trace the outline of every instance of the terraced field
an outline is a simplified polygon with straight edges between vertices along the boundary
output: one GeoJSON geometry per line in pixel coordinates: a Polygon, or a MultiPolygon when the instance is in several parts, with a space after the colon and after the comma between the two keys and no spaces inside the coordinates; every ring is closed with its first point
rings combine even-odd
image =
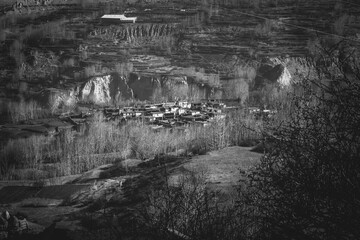
{"type": "Polygon", "coordinates": [[[120,68],[131,63],[132,67],[124,72],[140,78],[144,75],[159,79],[163,76],[178,74],[190,77],[185,70],[174,73],[171,69],[195,67],[200,71],[219,74],[222,82],[234,77],[231,66],[241,63],[256,67],[258,62],[270,57],[283,58],[304,57],[318,39],[350,39],[354,42],[359,43],[358,37],[360,25],[358,5],[354,2],[322,1],[311,2],[305,1],[296,1],[290,6],[289,2],[277,6],[265,5],[256,10],[242,1],[234,5],[216,1],[212,4],[202,5],[189,9],[176,3],[166,6],[151,6],[130,11],[129,16],[138,16],[138,22],[134,24],[105,25],[99,20],[103,13],[121,13],[126,8],[117,2],[105,4],[100,8],[90,5],[85,8],[81,7],[53,4],[39,14],[26,14],[19,17],[9,14],[1,16],[2,47],[0,51],[1,61],[1,85],[17,89],[18,83],[9,84],[17,79],[29,83],[29,88],[37,89],[41,88],[37,83],[41,82],[42,87],[56,85],[61,88],[72,82],[81,82],[85,78],[92,75],[116,72],[124,73],[120,68]],[[139,56],[153,56],[160,60],[156,66],[150,61],[143,61],[141,65],[130,60],[139,56]],[[36,58],[41,62],[41,56],[47,56],[52,53],[52,60],[49,65],[42,62],[37,65],[30,60],[36,58]],[[336,21],[345,14],[349,18],[346,22],[336,21]],[[157,70],[159,66],[167,70],[163,71],[157,70]],[[40,67],[47,73],[40,74],[40,67]]]}

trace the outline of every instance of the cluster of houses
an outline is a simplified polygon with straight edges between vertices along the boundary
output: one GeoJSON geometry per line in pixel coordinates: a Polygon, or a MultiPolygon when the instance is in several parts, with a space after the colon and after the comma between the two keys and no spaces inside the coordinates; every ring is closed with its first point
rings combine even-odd
{"type": "Polygon", "coordinates": [[[250,107],[246,108],[246,113],[251,115],[255,116],[256,119],[267,119],[272,117],[277,114],[277,111],[275,110],[266,109],[262,108],[254,107],[250,107]]]}
{"type": "Polygon", "coordinates": [[[161,103],[129,107],[119,108],[104,108],[104,114],[108,120],[119,118],[122,120],[135,119],[141,119],[145,122],[152,125],[154,129],[164,127],[169,128],[182,126],[192,124],[198,124],[204,126],[208,125],[213,121],[217,119],[224,119],[226,107],[225,104],[215,100],[211,100],[204,102],[187,102],[183,101],[166,103],[161,103]]]}

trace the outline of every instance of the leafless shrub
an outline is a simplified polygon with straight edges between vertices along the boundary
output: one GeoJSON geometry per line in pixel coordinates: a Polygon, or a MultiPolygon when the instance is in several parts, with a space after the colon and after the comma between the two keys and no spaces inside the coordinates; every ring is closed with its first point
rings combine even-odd
{"type": "Polygon", "coordinates": [[[174,133],[170,132],[170,129],[155,132],[148,126],[142,123],[138,122],[131,127],[130,132],[130,144],[132,153],[138,158],[143,159],[153,158],[157,156],[178,150],[186,147],[186,141],[185,134],[181,133],[174,133]]]}
{"type": "Polygon", "coordinates": [[[175,186],[171,186],[167,183],[163,188],[151,191],[145,204],[141,211],[142,220],[148,233],[148,239],[154,239],[158,238],[165,239],[247,239],[249,223],[246,218],[242,207],[236,206],[228,199],[225,202],[226,197],[222,196],[221,192],[211,192],[207,190],[204,176],[200,174],[189,173],[183,176],[175,186]]]}
{"type": "Polygon", "coordinates": [[[34,100],[26,101],[22,98],[19,102],[9,102],[7,106],[8,112],[9,115],[12,122],[15,123],[28,120],[42,118],[47,116],[50,115],[50,112],[42,107],[35,101],[34,100]]]}
{"type": "Polygon", "coordinates": [[[42,136],[37,136],[26,139],[9,140],[7,144],[1,149],[0,160],[1,167],[0,168],[0,175],[2,179],[7,179],[15,177],[18,178],[22,178],[24,175],[29,177],[28,173],[23,172],[23,174],[16,176],[15,169],[24,168],[30,168],[36,170],[40,170],[38,162],[42,161],[43,154],[41,150],[42,146],[46,141],[46,137],[42,136]]]}
{"type": "Polygon", "coordinates": [[[360,77],[358,52],[343,42],[340,48],[323,49],[322,61],[317,61],[318,78],[314,79],[307,79],[302,84],[303,91],[292,99],[292,108],[286,121],[274,126],[271,131],[267,132],[267,142],[271,143],[273,147],[271,151],[265,155],[257,169],[250,175],[252,180],[253,192],[250,198],[252,202],[259,210],[260,239],[357,239],[360,235],[358,227],[360,214],[358,210],[360,189],[358,178],[360,156],[358,151],[360,143],[359,115],[360,111],[359,102],[360,77]],[[344,49],[353,49],[352,53],[343,60],[344,49]]]}
{"type": "Polygon", "coordinates": [[[227,119],[228,123],[228,127],[229,145],[242,146],[251,146],[255,145],[256,141],[262,138],[261,134],[263,130],[264,122],[260,119],[261,120],[256,119],[254,115],[249,114],[242,110],[236,110],[236,111],[229,113],[227,119]]]}
{"type": "Polygon", "coordinates": [[[6,145],[1,148],[1,173],[0,178],[5,179],[25,179],[29,177],[33,179],[60,176],[80,173],[89,170],[93,168],[116,160],[117,156],[121,157],[121,154],[127,146],[126,137],[122,137],[126,130],[119,130],[116,124],[103,121],[101,117],[92,122],[86,131],[82,132],[81,136],[75,136],[76,132],[69,131],[61,132],[59,136],[55,137],[45,136],[34,136],[24,139],[9,140],[6,145]],[[17,169],[29,169],[38,170],[39,173],[42,172],[41,176],[37,174],[37,176],[19,175],[19,171],[14,171],[17,169]]]}

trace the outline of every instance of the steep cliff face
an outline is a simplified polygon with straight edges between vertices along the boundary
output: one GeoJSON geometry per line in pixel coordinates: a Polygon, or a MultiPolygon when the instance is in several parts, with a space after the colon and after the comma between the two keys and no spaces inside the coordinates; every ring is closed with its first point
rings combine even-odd
{"type": "Polygon", "coordinates": [[[110,89],[110,82],[112,81],[112,77],[109,75],[105,75],[107,76],[95,77],[94,77],[90,79],[81,86],[79,96],[79,100],[86,102],[92,102],[96,104],[106,104],[110,102],[111,102],[110,89]]]}
{"type": "Polygon", "coordinates": [[[291,74],[291,82],[292,84],[300,82],[304,80],[305,79],[312,79],[317,78],[317,74],[316,69],[313,62],[310,60],[304,57],[295,57],[291,58],[288,58],[281,60],[291,74]]]}
{"type": "Polygon", "coordinates": [[[74,90],[75,94],[80,101],[89,102],[100,105],[116,103],[125,100],[131,99],[155,101],[173,101],[177,99],[184,99],[195,101],[208,98],[237,99],[244,103],[249,96],[249,92],[256,91],[263,94],[269,89],[288,86],[302,78],[312,69],[307,65],[305,60],[284,58],[285,59],[273,58],[262,61],[258,66],[254,67],[254,74],[249,74],[249,71],[240,71],[233,79],[221,80],[217,74],[210,74],[193,70],[185,69],[180,68],[163,73],[159,72],[133,72],[125,76],[118,74],[112,74],[93,77],[81,85],[78,90],[74,90]]]}
{"type": "Polygon", "coordinates": [[[305,58],[298,57],[294,58],[280,58],[274,58],[264,59],[258,66],[256,72],[256,76],[254,80],[252,89],[257,90],[262,88],[268,84],[273,84],[277,83],[280,87],[289,86],[307,79],[316,77],[316,70],[312,62],[305,58]]]}
{"type": "Polygon", "coordinates": [[[151,96],[153,91],[156,87],[154,82],[154,78],[136,76],[138,75],[131,73],[129,77],[121,76],[118,74],[108,74],[110,75],[99,76],[91,78],[80,86],[78,92],[78,97],[79,101],[92,103],[100,105],[116,103],[125,100],[130,99],[149,100],[151,96]]]}
{"type": "Polygon", "coordinates": [[[255,76],[249,85],[249,94],[248,99],[250,104],[260,106],[274,107],[281,102],[286,101],[284,97],[289,90],[297,89],[299,83],[308,81],[310,79],[316,79],[316,69],[309,59],[298,57],[294,58],[290,57],[278,57],[276,58],[267,58],[262,60],[256,67],[256,72],[255,76]]]}
{"type": "Polygon", "coordinates": [[[288,69],[286,68],[288,67],[283,67],[283,68],[282,72],[277,81],[280,85],[281,86],[288,86],[292,83],[291,82],[292,77],[288,69]]]}
{"type": "Polygon", "coordinates": [[[220,79],[219,75],[207,73],[186,68],[171,69],[166,72],[134,72],[127,74],[114,73],[106,75],[91,77],[84,83],[63,89],[47,88],[34,96],[35,100],[42,103],[44,107],[49,107],[53,113],[59,110],[68,111],[75,108],[78,102],[87,102],[99,105],[117,104],[130,99],[153,101],[157,102],[181,100],[198,101],[211,98],[230,100],[236,99],[243,104],[249,99],[259,98],[266,103],[268,98],[271,99],[275,98],[280,91],[288,91],[284,86],[290,86],[299,82],[315,76],[316,74],[315,69],[310,62],[303,58],[275,58],[262,61],[259,65],[251,67],[250,71],[240,67],[232,79],[220,79]]]}
{"type": "Polygon", "coordinates": [[[98,105],[115,103],[117,101],[125,100],[130,98],[134,98],[134,93],[128,84],[128,80],[125,76],[120,76],[116,74],[109,75],[99,76],[91,78],[79,87],[78,93],[78,97],[79,101],[90,102],[98,105]]]}
{"type": "Polygon", "coordinates": [[[284,62],[278,59],[266,59],[268,60],[263,60],[263,62],[258,67],[256,76],[254,80],[253,89],[256,90],[260,89],[264,87],[269,84],[273,84],[277,83],[281,86],[287,86],[291,84],[291,80],[292,76],[284,62]]]}

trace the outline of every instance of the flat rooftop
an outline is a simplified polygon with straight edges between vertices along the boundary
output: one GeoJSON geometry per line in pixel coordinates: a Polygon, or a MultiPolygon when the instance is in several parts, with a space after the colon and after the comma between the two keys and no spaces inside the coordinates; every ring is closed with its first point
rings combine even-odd
{"type": "Polygon", "coordinates": [[[136,21],[137,17],[127,17],[123,14],[107,14],[100,17],[103,19],[119,19],[121,21],[136,21]]]}

